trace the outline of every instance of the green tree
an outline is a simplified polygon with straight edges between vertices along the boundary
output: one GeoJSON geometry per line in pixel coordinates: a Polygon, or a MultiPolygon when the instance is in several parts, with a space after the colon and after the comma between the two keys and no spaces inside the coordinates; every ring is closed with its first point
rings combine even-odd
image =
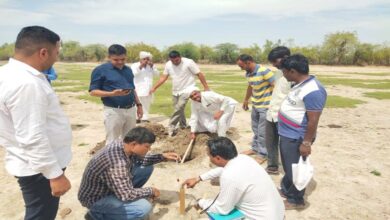
{"type": "Polygon", "coordinates": [[[200,55],[199,60],[203,63],[208,63],[212,62],[214,56],[214,51],[212,47],[205,45],[200,45],[199,48],[200,55]]]}
{"type": "Polygon", "coordinates": [[[162,62],[163,60],[162,55],[159,49],[158,50],[155,46],[146,44],[142,42],[138,43],[129,43],[125,45],[125,46],[127,50],[127,54],[128,62],[138,62],[139,60],[139,53],[142,51],[146,51],[151,53],[153,57],[153,61],[156,62],[162,62]]]}
{"type": "Polygon", "coordinates": [[[304,47],[291,47],[290,49],[292,54],[297,53],[298,53],[302,54],[308,58],[310,64],[321,64],[321,55],[320,57],[321,48],[318,46],[308,46],[304,47]]]}
{"type": "Polygon", "coordinates": [[[60,60],[65,61],[85,61],[84,55],[85,53],[82,49],[79,42],[75,41],[67,41],[62,44],[62,47],[60,55],[60,60]]]}
{"type": "Polygon", "coordinates": [[[201,55],[199,47],[197,47],[194,43],[190,42],[185,42],[183,43],[177,44],[169,47],[165,52],[166,54],[166,58],[168,57],[168,53],[173,50],[174,50],[178,51],[181,55],[183,57],[189,58],[195,60],[193,61],[197,61],[200,59],[201,55]]]}
{"type": "Polygon", "coordinates": [[[81,49],[84,51],[86,61],[102,61],[106,58],[107,54],[107,48],[105,45],[99,44],[89,44],[91,45],[87,45],[81,49]]]}
{"type": "Polygon", "coordinates": [[[278,46],[281,46],[282,44],[281,40],[280,39],[275,42],[275,43],[270,40],[267,39],[265,42],[264,47],[263,45],[263,50],[261,60],[264,61],[268,61],[268,55],[270,51],[274,48],[278,46]]]}
{"type": "Polygon", "coordinates": [[[254,59],[256,63],[264,62],[266,60],[261,60],[262,58],[262,51],[259,45],[257,44],[253,44],[252,46],[245,48],[241,48],[239,53],[242,54],[246,54],[251,55],[254,59]]]}
{"type": "Polygon", "coordinates": [[[373,58],[375,45],[370,44],[366,43],[362,43],[357,45],[353,60],[353,64],[365,66],[373,63],[373,58]]]}
{"type": "Polygon", "coordinates": [[[13,55],[14,51],[15,44],[14,43],[8,44],[10,43],[6,43],[1,46],[0,47],[0,60],[8,60],[13,55]]]}
{"type": "Polygon", "coordinates": [[[377,65],[390,65],[390,47],[388,44],[384,44],[375,48],[374,52],[373,53],[373,63],[377,65]]]}
{"type": "Polygon", "coordinates": [[[334,64],[338,65],[343,64],[352,64],[354,56],[357,46],[359,43],[356,32],[335,32],[337,33],[332,33],[325,36],[325,40],[322,46],[322,50],[321,55],[325,64],[334,64]]]}
{"type": "Polygon", "coordinates": [[[239,49],[237,45],[236,44],[228,43],[221,43],[223,44],[218,44],[215,48],[215,56],[214,61],[217,63],[226,63],[231,64],[235,63],[237,58],[239,55],[239,49]]]}

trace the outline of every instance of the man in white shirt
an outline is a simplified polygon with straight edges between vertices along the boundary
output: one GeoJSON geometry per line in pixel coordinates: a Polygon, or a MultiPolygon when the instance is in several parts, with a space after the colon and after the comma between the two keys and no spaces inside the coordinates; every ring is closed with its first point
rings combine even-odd
{"type": "Polygon", "coordinates": [[[0,145],[4,147],[6,151],[5,161],[7,171],[18,179],[25,203],[26,210],[24,219],[55,219],[58,208],[59,198],[69,190],[71,186],[69,181],[64,174],[64,170],[68,165],[71,159],[71,128],[68,120],[61,108],[59,100],[46,78],[42,72],[50,68],[57,61],[60,45],[60,37],[52,31],[40,26],[30,26],[22,29],[18,35],[15,44],[15,53],[8,63],[0,68],[0,145]]]}
{"type": "Polygon", "coordinates": [[[169,54],[169,59],[171,60],[166,63],[164,71],[158,82],[154,85],[150,92],[150,93],[154,93],[168,78],[170,75],[172,78],[172,90],[174,111],[171,117],[169,124],[169,132],[172,137],[177,127],[178,123],[182,129],[187,126],[184,109],[189,98],[190,93],[197,88],[195,82],[195,76],[197,76],[202,84],[205,91],[208,91],[209,89],[204,75],[196,64],[192,59],[181,57],[178,51],[173,50],[169,54]]]}
{"type": "Polygon", "coordinates": [[[279,46],[272,49],[268,55],[268,59],[274,67],[278,68],[278,70],[274,71],[275,75],[275,85],[269,107],[266,115],[265,132],[265,138],[266,146],[268,154],[267,155],[268,159],[267,161],[268,165],[266,169],[267,173],[272,174],[279,175],[279,145],[278,122],[278,113],[282,102],[290,91],[292,83],[287,81],[280,69],[281,62],[283,58],[290,56],[290,51],[287,47],[283,46],[279,46]]]}
{"type": "MultiPolygon", "coordinates": [[[[160,75],[156,67],[152,61],[152,54],[148,52],[141,51],[139,57],[140,55],[140,61],[132,64],[131,67],[134,77],[134,81],[136,92],[140,101],[142,105],[143,112],[142,121],[149,121],[149,112],[150,106],[152,102],[153,96],[149,92],[152,87],[153,83],[153,77],[160,75]]],[[[138,124],[141,121],[137,120],[138,124]]]]}
{"type": "Polygon", "coordinates": [[[204,210],[213,213],[227,215],[235,208],[239,210],[245,215],[246,219],[257,220],[282,220],[284,217],[284,207],[283,202],[272,180],[262,167],[256,161],[250,157],[242,154],[238,155],[235,145],[232,141],[225,137],[218,137],[207,142],[207,152],[211,162],[219,167],[195,178],[187,179],[183,184],[190,188],[192,188],[201,181],[209,180],[219,177],[220,181],[220,190],[216,199],[200,199],[197,204],[204,210]]]}
{"type": "Polygon", "coordinates": [[[195,90],[191,92],[190,97],[192,99],[191,108],[191,117],[189,123],[191,130],[191,138],[195,140],[196,132],[209,132],[213,133],[217,132],[218,136],[225,137],[233,117],[235,106],[238,102],[235,100],[229,97],[221,95],[212,91],[199,92],[199,90],[195,90]]]}

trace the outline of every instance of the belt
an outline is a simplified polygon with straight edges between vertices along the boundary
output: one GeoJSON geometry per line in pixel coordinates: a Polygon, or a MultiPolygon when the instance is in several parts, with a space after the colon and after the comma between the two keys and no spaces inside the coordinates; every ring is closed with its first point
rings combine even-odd
{"type": "Polygon", "coordinates": [[[132,105],[126,105],[124,106],[120,105],[116,106],[106,105],[107,107],[116,108],[125,109],[129,109],[135,106],[135,103],[130,104],[132,105]]]}

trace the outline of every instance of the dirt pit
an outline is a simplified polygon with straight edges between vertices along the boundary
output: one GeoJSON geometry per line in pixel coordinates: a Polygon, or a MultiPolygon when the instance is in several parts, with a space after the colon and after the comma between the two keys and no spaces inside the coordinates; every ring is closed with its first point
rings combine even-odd
{"type": "MultiPolygon", "coordinates": [[[[162,125],[157,123],[146,123],[141,125],[139,125],[150,129],[155,134],[157,138],[157,142],[153,148],[152,146],[152,152],[174,152],[178,153],[182,158],[184,154],[191,141],[190,136],[190,128],[178,129],[176,133],[172,138],[168,134],[168,129],[162,125]]],[[[206,150],[207,142],[210,138],[217,137],[216,133],[203,132],[205,133],[197,133],[196,138],[194,141],[192,149],[186,159],[186,162],[191,161],[198,158],[201,159],[206,156],[206,150]]],[[[238,131],[234,128],[230,128],[227,132],[228,137],[234,140],[239,138],[238,131]]]]}
{"type": "MultiPolygon", "coordinates": [[[[190,128],[178,129],[176,133],[172,138],[168,134],[168,129],[162,125],[157,123],[145,123],[138,125],[148,129],[152,131],[156,136],[156,142],[152,148],[152,153],[177,152],[182,158],[191,140],[190,137],[190,128]]],[[[198,133],[195,140],[193,144],[192,150],[186,159],[186,163],[187,162],[194,160],[194,162],[200,160],[206,156],[206,146],[207,142],[210,138],[217,137],[217,133],[210,133],[206,132],[204,133],[198,133]]],[[[230,128],[227,132],[227,137],[233,140],[239,139],[239,135],[236,128],[230,128]]],[[[94,148],[90,150],[89,154],[94,154],[106,145],[104,140],[96,144],[94,148]]]]}

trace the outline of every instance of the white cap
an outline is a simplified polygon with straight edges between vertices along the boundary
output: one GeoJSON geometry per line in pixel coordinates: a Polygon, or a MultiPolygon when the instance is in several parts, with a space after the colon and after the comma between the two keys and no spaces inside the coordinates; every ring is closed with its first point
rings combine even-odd
{"type": "Polygon", "coordinates": [[[148,52],[145,51],[141,51],[139,55],[141,60],[142,59],[149,57],[151,59],[152,58],[152,54],[148,52]]]}

